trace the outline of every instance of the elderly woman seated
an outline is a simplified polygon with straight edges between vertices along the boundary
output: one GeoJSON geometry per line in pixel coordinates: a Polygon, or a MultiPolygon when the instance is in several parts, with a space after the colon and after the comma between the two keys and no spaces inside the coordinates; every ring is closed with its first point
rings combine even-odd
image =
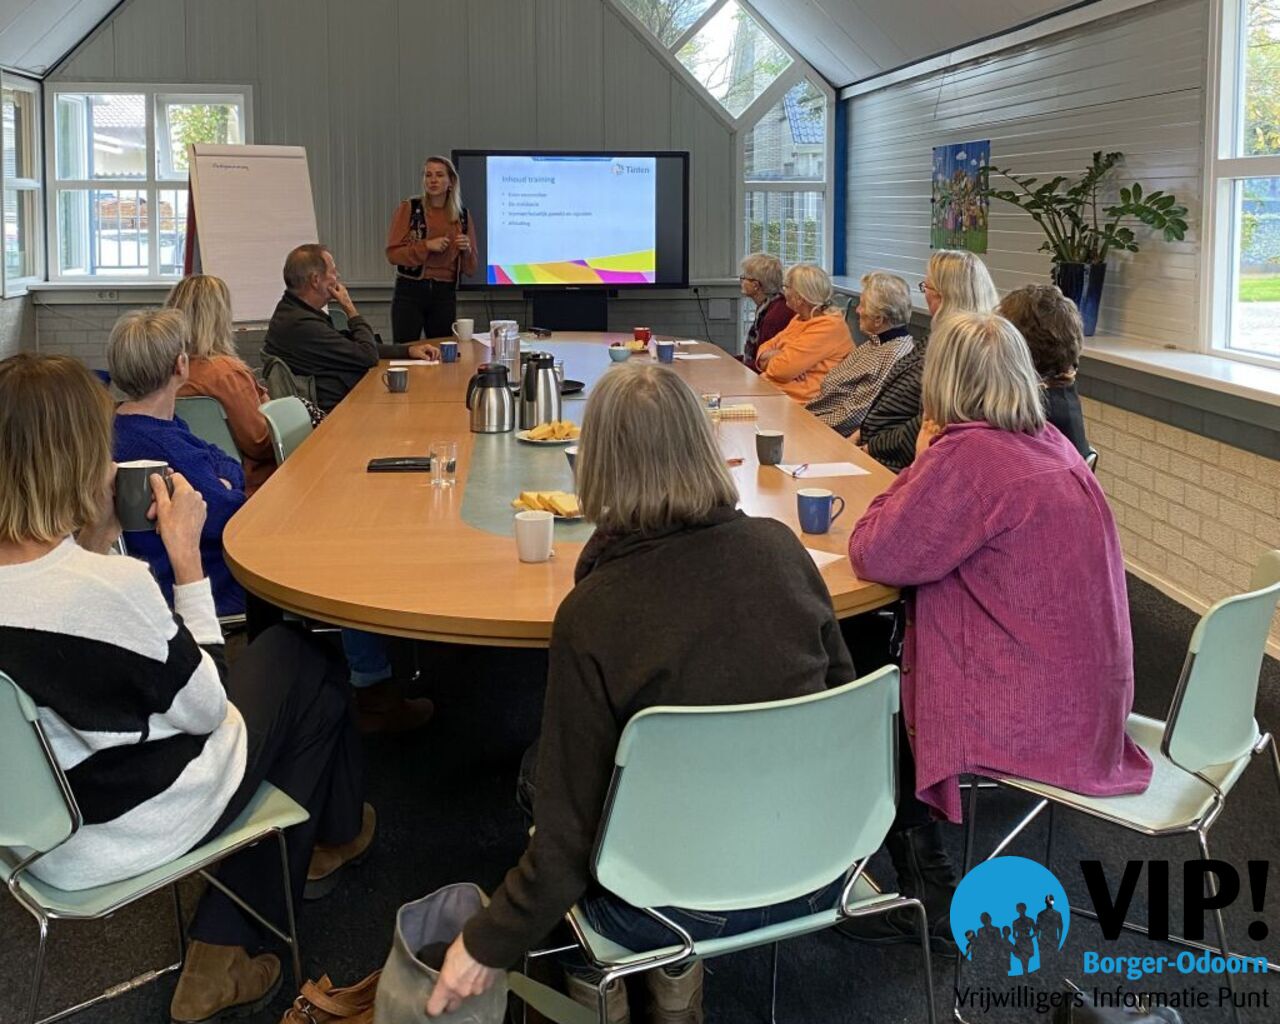
{"type": "Polygon", "coordinates": [[[1084,457],[1092,451],[1086,437],[1083,413],[1075,385],[1075,379],[1083,343],[1082,321],[1077,307],[1055,285],[1029,285],[1011,292],[1001,301],[997,311],[1011,322],[1023,336],[1040,379],[1048,421],[1065,435],[1084,457]]]}
{"type": "MultiPolygon", "coordinates": [[[[646,915],[592,885],[592,850],[604,813],[616,746],[626,723],[637,713],[653,705],[723,705],[777,700],[820,691],[855,677],[824,583],[794,532],[776,520],[749,517],[735,508],[739,497],[697,396],[669,367],[632,364],[606,374],[593,390],[584,419],[576,473],[583,512],[598,528],[577,562],[576,586],[557,610],[550,646],[548,687],[537,758],[533,835],[518,865],[509,872],[487,909],[471,919],[448,953],[427,1011],[435,1015],[488,988],[499,974],[547,934],[576,903],[602,934],[632,949],[668,944],[671,934],[646,915]],[[771,629],[728,636],[723,631],[723,609],[756,603],[771,609],[771,629]],[[661,627],[647,630],[645,614],[661,627]],[[638,627],[649,639],[638,645],[638,627]]],[[[672,909],[666,913],[696,939],[736,933],[801,915],[822,901],[834,906],[838,886],[828,885],[808,896],[775,906],[715,916],[672,909]]],[[[665,1020],[701,1020],[701,968],[695,964],[675,977],[652,970],[647,979],[665,1020]]],[[[595,1009],[596,986],[571,973],[570,995],[595,1009]]],[[[609,995],[609,1021],[626,1020],[625,989],[615,980],[609,995]]]]}
{"type": "Polygon", "coordinates": [[[794,313],[782,296],[783,272],[781,263],[776,256],[765,253],[753,253],[743,259],[740,265],[739,283],[742,294],[754,303],[756,311],[744,345],[742,360],[749,368],[757,369],[756,360],[760,346],[768,342],[792,320],[794,313]]]}
{"type": "Polygon", "coordinates": [[[818,396],[825,375],[853,351],[853,342],[842,311],[834,305],[834,294],[830,279],[821,268],[811,264],[797,264],[788,269],[784,279],[783,296],[795,315],[792,321],[759,350],[757,363],[763,375],[792,398],[805,403],[818,396]]]}
{"type": "MultiPolygon", "coordinates": [[[[948,316],[930,342],[922,386],[924,418],[914,462],[872,503],[852,533],[848,553],[859,578],[911,589],[902,662],[902,704],[915,761],[915,797],[953,823],[961,820],[959,777],[968,772],[1024,777],[1093,796],[1142,792],[1151,780],[1152,765],[1124,731],[1133,700],[1133,658],[1123,558],[1116,526],[1104,493],[1066,437],[1046,425],[1037,375],[1022,337],[1008,321],[991,314],[960,313],[948,316]]],[[[936,905],[925,901],[932,926],[936,905]]]]}
{"type": "Polygon", "coordinates": [[[873,272],[862,277],[860,298],[856,309],[859,327],[867,339],[824,378],[818,396],[805,407],[846,438],[859,428],[870,406],[884,385],[896,363],[914,349],[909,323],[912,307],[909,286],[901,277],[881,272],[873,272]]]}
{"type": "MultiPolygon", "coordinates": [[[[369,849],[375,826],[374,810],[362,801],[362,759],[342,663],[302,628],[279,625],[264,631],[224,673],[223,641],[202,559],[206,503],[179,472],[171,478],[172,494],[157,474],[150,478],[156,536],[170,571],[172,612],[145,565],[135,559],[106,555],[121,530],[112,505],[116,474],[110,455],[112,416],[109,395],[81,364],[67,357],[22,354],[0,362],[0,667],[34,700],[54,758],[61,765],[83,818],[69,838],[30,863],[32,874],[57,889],[80,890],[121,881],[159,868],[224,832],[268,780],[306,808],[306,820],[286,831],[292,901],[331,889],[340,868],[369,849]],[[322,866],[327,885],[307,887],[308,874],[322,866]]],[[[227,896],[212,886],[203,893],[191,925],[185,963],[169,1008],[172,1022],[204,1024],[253,1011],[270,999],[282,978],[278,957],[260,951],[267,937],[227,896]]],[[[218,878],[271,922],[286,921],[280,851],[271,839],[231,854],[217,869],[218,878]]]]}

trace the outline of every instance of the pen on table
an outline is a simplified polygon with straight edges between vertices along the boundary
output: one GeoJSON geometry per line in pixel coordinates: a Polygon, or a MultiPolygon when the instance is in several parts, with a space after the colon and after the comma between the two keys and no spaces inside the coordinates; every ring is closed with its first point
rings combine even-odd
{"type": "Polygon", "coordinates": [[[799,478],[805,470],[809,469],[809,463],[801,464],[794,469],[792,473],[793,478],[799,478]]]}

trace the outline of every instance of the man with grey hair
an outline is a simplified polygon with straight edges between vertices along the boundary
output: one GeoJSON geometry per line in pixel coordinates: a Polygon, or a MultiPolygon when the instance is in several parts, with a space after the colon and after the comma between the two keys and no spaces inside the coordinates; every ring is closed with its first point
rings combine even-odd
{"type": "Polygon", "coordinates": [[[437,359],[439,349],[425,342],[383,345],[355,306],[345,285],[341,281],[332,255],[326,246],[312,243],[296,247],[288,255],[282,272],[286,289],[269,323],[263,354],[281,359],[295,375],[315,378],[317,403],[326,412],[331,410],[381,358],[437,359]],[[348,328],[339,331],[324,307],[335,301],[347,316],[348,328]]]}
{"type": "Polygon", "coordinates": [[[905,280],[895,275],[874,271],[861,278],[862,289],[856,309],[859,327],[867,339],[824,377],[819,394],[806,405],[807,409],[842,435],[848,437],[858,429],[896,363],[915,348],[909,325],[912,310],[910,290],[905,280]]]}

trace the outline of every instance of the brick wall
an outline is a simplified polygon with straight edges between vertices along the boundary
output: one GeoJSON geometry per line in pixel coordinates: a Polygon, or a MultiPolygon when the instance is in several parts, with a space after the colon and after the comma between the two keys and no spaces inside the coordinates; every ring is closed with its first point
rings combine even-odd
{"type": "MultiPolygon", "coordinates": [[[[1247,589],[1253,567],[1263,550],[1280,548],[1280,462],[1087,398],[1083,400],[1089,440],[1099,452],[1098,477],[1111,502],[1130,569],[1183,603],[1200,610],[1218,599],[1247,589]]],[[[1280,619],[1272,623],[1271,650],[1280,657],[1280,619]]]]}

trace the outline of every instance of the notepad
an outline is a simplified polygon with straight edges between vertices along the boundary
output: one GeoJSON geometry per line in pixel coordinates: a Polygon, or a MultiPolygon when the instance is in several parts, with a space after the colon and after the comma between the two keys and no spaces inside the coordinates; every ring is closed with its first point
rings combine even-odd
{"type": "Polygon", "coordinates": [[[388,364],[393,367],[434,367],[440,365],[439,361],[429,361],[414,359],[391,359],[388,364]]]}
{"type": "Polygon", "coordinates": [[[789,464],[778,464],[777,468],[788,475],[800,479],[831,477],[869,475],[869,471],[849,462],[833,462],[831,463],[789,464]]]}
{"type": "Polygon", "coordinates": [[[673,356],[677,360],[685,361],[702,360],[714,360],[720,358],[713,353],[688,353],[678,352],[673,356]]]}
{"type": "Polygon", "coordinates": [[[839,553],[834,553],[813,549],[806,547],[805,549],[820,570],[833,563],[842,560],[845,556],[839,553]]]}

